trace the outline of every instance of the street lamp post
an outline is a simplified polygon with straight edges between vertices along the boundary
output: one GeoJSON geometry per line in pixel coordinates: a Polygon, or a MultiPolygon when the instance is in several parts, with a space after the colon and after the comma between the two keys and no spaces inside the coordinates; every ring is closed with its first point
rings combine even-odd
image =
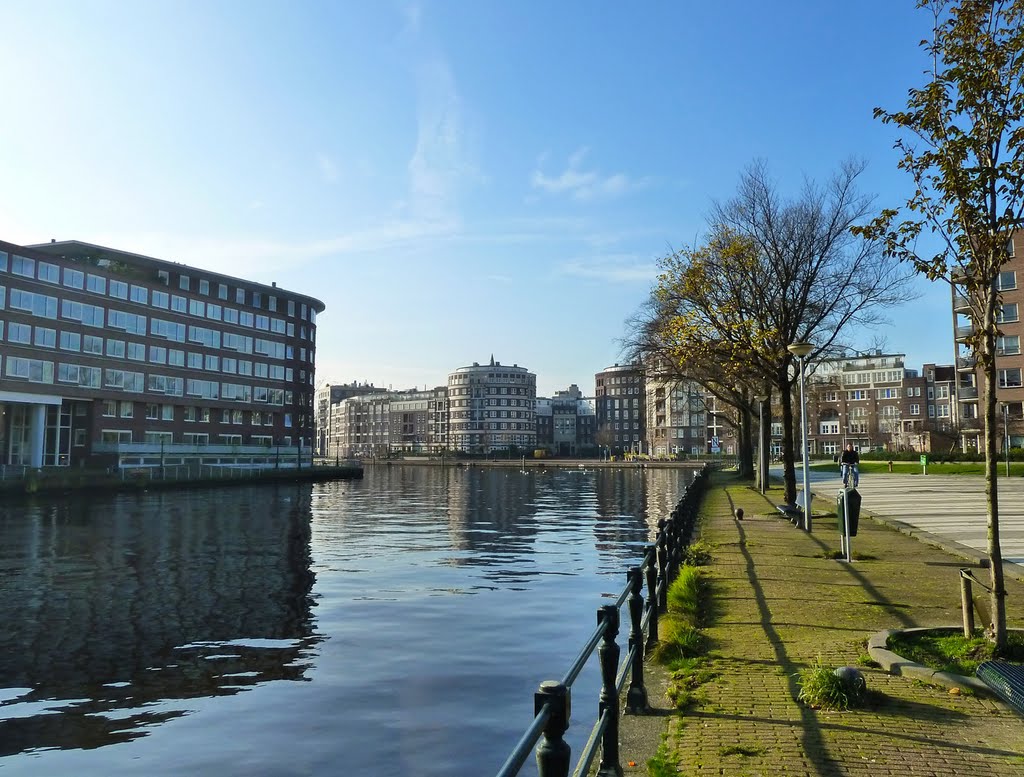
{"type": "Polygon", "coordinates": [[[768,398],[765,394],[760,394],[753,397],[759,404],[759,426],[758,431],[759,435],[758,446],[758,466],[759,490],[762,495],[766,494],[767,463],[767,457],[765,447],[764,418],[764,403],[768,398]]]}
{"type": "Polygon", "coordinates": [[[807,437],[807,420],[806,411],[805,388],[804,359],[811,351],[813,347],[811,343],[805,342],[797,342],[787,346],[788,351],[798,358],[799,366],[800,399],[801,405],[802,459],[803,464],[804,524],[804,530],[810,533],[812,529],[811,516],[811,496],[809,486],[809,457],[807,437]]]}

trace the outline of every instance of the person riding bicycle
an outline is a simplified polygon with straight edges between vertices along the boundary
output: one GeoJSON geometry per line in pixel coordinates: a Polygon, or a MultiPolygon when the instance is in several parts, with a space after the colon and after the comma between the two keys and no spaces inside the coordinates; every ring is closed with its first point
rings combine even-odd
{"type": "Polygon", "coordinates": [[[843,452],[840,459],[840,463],[842,474],[842,480],[844,488],[849,485],[850,476],[852,472],[853,487],[857,488],[859,481],[859,454],[854,448],[853,444],[849,443],[843,452]]]}

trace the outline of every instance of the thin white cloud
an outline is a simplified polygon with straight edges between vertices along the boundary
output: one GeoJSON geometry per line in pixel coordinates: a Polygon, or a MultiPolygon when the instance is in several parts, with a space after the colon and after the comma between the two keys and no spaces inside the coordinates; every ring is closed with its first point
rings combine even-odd
{"type": "Polygon", "coordinates": [[[324,153],[319,153],[316,158],[318,169],[323,180],[328,183],[333,183],[337,182],[339,175],[337,164],[330,156],[324,153]]]}
{"type": "Polygon", "coordinates": [[[582,201],[618,196],[647,185],[648,179],[632,179],[624,173],[606,175],[594,169],[582,169],[583,163],[590,150],[584,146],[571,154],[568,160],[566,169],[556,175],[548,175],[540,169],[547,155],[543,155],[538,161],[538,168],[531,174],[531,183],[534,188],[550,194],[567,194],[574,199],[582,201]]]}
{"type": "Polygon", "coordinates": [[[475,167],[468,159],[466,131],[464,125],[462,105],[452,73],[446,62],[436,57],[420,66],[417,76],[419,92],[416,141],[413,154],[408,163],[410,195],[409,206],[414,219],[456,219],[459,193],[467,183],[479,177],[475,167]]]}
{"type": "Polygon", "coordinates": [[[615,283],[652,282],[656,279],[660,271],[658,265],[654,262],[638,260],[631,256],[621,256],[617,257],[603,257],[595,259],[580,259],[568,261],[559,266],[558,272],[564,275],[615,283]]]}

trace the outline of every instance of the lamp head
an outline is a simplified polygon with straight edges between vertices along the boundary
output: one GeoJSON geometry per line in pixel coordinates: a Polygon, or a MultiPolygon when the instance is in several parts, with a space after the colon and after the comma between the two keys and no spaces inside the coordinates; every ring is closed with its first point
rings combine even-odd
{"type": "Polygon", "coordinates": [[[796,342],[787,346],[787,350],[795,356],[802,358],[808,355],[814,347],[810,342],[796,342]]]}
{"type": "Polygon", "coordinates": [[[754,396],[754,398],[757,402],[761,403],[765,402],[768,398],[768,396],[763,394],[759,394],[754,396]]]}

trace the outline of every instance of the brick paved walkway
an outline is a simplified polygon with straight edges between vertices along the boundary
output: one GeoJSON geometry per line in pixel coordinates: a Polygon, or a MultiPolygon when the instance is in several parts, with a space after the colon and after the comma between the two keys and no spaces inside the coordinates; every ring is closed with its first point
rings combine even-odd
{"type": "MultiPolygon", "coordinates": [[[[823,553],[840,548],[835,518],[818,520],[810,536],[776,514],[774,504],[744,484],[712,489],[706,503],[702,538],[714,546],[711,574],[716,611],[707,633],[712,642],[710,664],[719,675],[701,688],[703,703],[669,719],[666,743],[683,775],[980,775],[1024,775],[1024,719],[1000,702],[975,696],[955,696],[942,689],[860,666],[873,693],[869,707],[847,712],[816,711],[794,701],[799,689],[794,675],[818,659],[830,665],[858,665],[867,636],[885,628],[956,625],[960,619],[958,568],[966,562],[871,521],[862,522],[852,550],[866,558],[851,563],[823,558],[823,553]],[[744,508],[745,521],[732,518],[734,507],[744,508]]],[[[1009,625],[1024,626],[1024,583],[1007,579],[1009,625]]],[[[648,718],[650,725],[663,726],[665,718],[648,718]]],[[[640,763],[626,774],[645,772],[640,763]]]]}

